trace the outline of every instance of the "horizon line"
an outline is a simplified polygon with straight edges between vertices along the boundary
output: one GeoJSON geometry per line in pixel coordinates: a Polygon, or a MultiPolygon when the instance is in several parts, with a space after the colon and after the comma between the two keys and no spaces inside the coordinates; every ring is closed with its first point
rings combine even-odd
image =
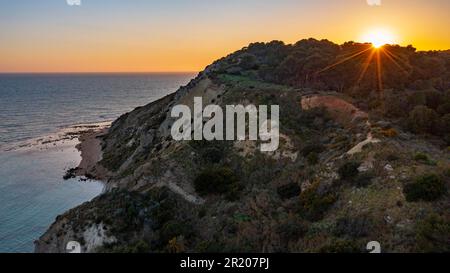
{"type": "Polygon", "coordinates": [[[25,74],[187,74],[198,73],[202,71],[80,71],[41,71],[43,72],[33,71],[29,72],[25,71],[24,72],[18,71],[19,72],[15,71],[10,72],[6,71],[0,71],[0,74],[4,75],[25,74]]]}

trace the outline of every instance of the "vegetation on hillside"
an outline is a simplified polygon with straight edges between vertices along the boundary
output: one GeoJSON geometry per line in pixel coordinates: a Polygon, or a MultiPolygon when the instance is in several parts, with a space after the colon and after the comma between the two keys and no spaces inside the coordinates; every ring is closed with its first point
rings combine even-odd
{"type": "Polygon", "coordinates": [[[100,164],[110,171],[109,185],[115,189],[63,215],[67,222],[64,228],[52,230],[40,240],[50,246],[74,230],[80,238],[87,227],[102,223],[109,228],[106,234],[117,239],[95,250],[102,252],[365,252],[368,241],[379,240],[383,252],[448,252],[450,237],[449,187],[450,179],[450,56],[449,52],[418,52],[412,47],[386,46],[376,52],[370,45],[350,42],[340,45],[324,40],[307,39],[288,46],[279,41],[252,44],[215,62],[190,83],[175,94],[125,115],[117,120],[104,140],[104,156],[100,164]],[[280,149],[273,153],[261,153],[258,148],[259,142],[235,141],[196,141],[174,142],[170,136],[170,106],[195,94],[222,106],[229,104],[275,104],[280,106],[280,149]],[[345,101],[368,114],[368,119],[342,123],[325,108],[302,109],[301,101],[304,96],[324,94],[345,101]],[[365,144],[358,153],[348,153],[352,148],[366,140],[369,135],[380,141],[365,144]],[[379,54],[381,71],[376,60],[369,58],[373,54],[379,54]]]}

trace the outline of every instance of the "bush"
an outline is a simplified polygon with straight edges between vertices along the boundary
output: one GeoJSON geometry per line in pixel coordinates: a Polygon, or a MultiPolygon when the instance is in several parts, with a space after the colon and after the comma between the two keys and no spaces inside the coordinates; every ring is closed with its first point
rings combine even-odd
{"type": "Polygon", "coordinates": [[[382,134],[386,137],[393,138],[398,136],[398,131],[393,128],[389,128],[391,129],[383,130],[382,129],[382,134]]]}
{"type": "Polygon", "coordinates": [[[277,227],[277,232],[283,239],[285,241],[290,242],[288,241],[294,242],[301,238],[307,233],[309,228],[307,222],[297,217],[291,215],[277,227]]]}
{"type": "Polygon", "coordinates": [[[417,153],[414,158],[415,160],[424,164],[425,164],[433,166],[437,164],[437,163],[429,158],[428,155],[421,153],[417,153]]]}
{"type": "Polygon", "coordinates": [[[386,160],[388,161],[392,161],[390,162],[395,161],[396,161],[400,159],[400,158],[397,154],[391,153],[392,154],[387,155],[386,160]]]}
{"type": "Polygon", "coordinates": [[[219,163],[222,159],[224,156],[224,150],[217,147],[208,147],[201,151],[201,156],[206,162],[211,163],[219,163]]]}
{"type": "Polygon", "coordinates": [[[313,152],[312,152],[308,154],[307,159],[308,163],[311,165],[315,165],[319,162],[319,158],[317,153],[313,152]]]}
{"type": "Polygon", "coordinates": [[[169,241],[166,247],[167,252],[172,253],[181,253],[185,252],[185,245],[184,238],[181,236],[177,237],[175,237],[169,241]]]}
{"type": "Polygon", "coordinates": [[[433,110],[425,106],[417,106],[410,112],[408,120],[408,125],[411,130],[416,133],[435,133],[437,128],[439,119],[438,114],[433,110]]]}
{"type": "Polygon", "coordinates": [[[330,244],[325,246],[321,248],[319,252],[324,253],[362,253],[361,247],[357,245],[358,244],[354,241],[346,240],[336,240],[330,244]]]}
{"type": "Polygon", "coordinates": [[[444,170],[443,174],[447,177],[450,177],[450,168],[446,168],[448,169],[444,170]]]}
{"type": "Polygon", "coordinates": [[[217,239],[210,241],[202,241],[198,243],[197,244],[195,247],[195,252],[198,253],[223,253],[225,248],[225,244],[217,239]]]}
{"type": "Polygon", "coordinates": [[[232,170],[226,167],[212,167],[203,171],[194,181],[194,185],[195,189],[200,195],[215,194],[226,194],[230,196],[238,191],[238,180],[236,176],[232,170]]]}
{"type": "Polygon", "coordinates": [[[429,159],[428,155],[421,153],[417,153],[414,158],[414,160],[419,161],[423,161],[427,162],[429,159]]]}
{"type": "Polygon", "coordinates": [[[188,223],[184,222],[180,222],[173,220],[168,222],[161,228],[160,233],[160,242],[162,245],[166,245],[169,241],[179,236],[184,236],[182,237],[187,238],[191,236],[193,231],[192,230],[192,226],[188,223]]]}
{"type": "Polygon", "coordinates": [[[112,244],[106,244],[96,249],[95,252],[100,253],[120,253],[122,254],[127,253],[131,253],[135,254],[140,253],[150,253],[151,249],[148,243],[142,240],[132,243],[123,245],[118,243],[112,244]]]}
{"type": "Polygon", "coordinates": [[[253,69],[257,68],[258,63],[257,62],[256,56],[252,55],[254,54],[245,53],[240,56],[240,61],[239,66],[244,69],[247,70],[253,69]]]}
{"type": "Polygon", "coordinates": [[[428,174],[430,175],[425,175],[420,177],[413,183],[409,184],[405,186],[403,191],[408,202],[413,202],[422,200],[425,201],[434,201],[438,199],[447,192],[446,185],[437,175],[433,174],[428,174]]]}
{"type": "Polygon", "coordinates": [[[450,114],[450,102],[440,105],[437,109],[437,112],[442,115],[450,114]]]}
{"type": "MultiPolygon", "coordinates": [[[[447,135],[443,137],[443,139],[445,142],[447,146],[449,146],[448,148],[450,148],[450,138],[450,134],[447,134],[447,135]]],[[[450,152],[450,149],[447,150],[450,152]]]]}
{"type": "Polygon", "coordinates": [[[434,90],[428,90],[424,92],[426,104],[429,107],[433,109],[437,109],[440,104],[441,104],[443,100],[443,96],[441,92],[434,90]]]}
{"type": "Polygon", "coordinates": [[[374,172],[370,171],[366,172],[364,172],[357,175],[351,182],[354,186],[359,187],[365,187],[369,185],[374,177],[376,176],[374,172]]]}
{"type": "Polygon", "coordinates": [[[228,149],[229,143],[225,141],[213,141],[201,140],[197,141],[192,139],[189,144],[200,156],[203,162],[207,164],[214,164],[218,163],[225,158],[228,149]]]}
{"type": "Polygon", "coordinates": [[[302,155],[305,157],[307,157],[309,154],[314,153],[319,154],[323,152],[325,148],[322,144],[316,143],[309,143],[311,144],[307,144],[301,151],[302,155]]]}
{"type": "Polygon", "coordinates": [[[326,192],[319,192],[319,184],[320,183],[316,182],[307,189],[300,194],[300,203],[299,201],[300,212],[305,218],[312,221],[316,221],[320,220],[328,209],[330,207],[334,204],[336,200],[336,196],[332,193],[326,192]]]}
{"type": "Polygon", "coordinates": [[[338,169],[338,173],[341,179],[342,180],[355,178],[359,173],[358,169],[360,165],[360,163],[359,162],[351,161],[345,163],[338,169]]]}
{"type": "Polygon", "coordinates": [[[278,187],[277,192],[279,196],[283,199],[289,199],[297,196],[301,193],[301,189],[297,183],[291,183],[278,187]]]}
{"type": "MultiPolygon", "coordinates": [[[[405,109],[406,109],[410,108],[409,104],[405,97],[404,96],[394,95],[389,95],[385,97],[384,106],[384,114],[385,116],[394,118],[403,117],[401,118],[406,117],[408,109],[405,114],[405,109]]],[[[371,106],[373,110],[375,106],[377,108],[380,106],[380,102],[376,100],[372,100],[374,101],[371,101],[371,106]],[[374,104],[374,103],[378,102],[378,105],[374,104]]]]}
{"type": "Polygon", "coordinates": [[[446,114],[440,118],[440,124],[439,131],[444,135],[446,135],[450,134],[450,114],[446,114]]]}
{"type": "Polygon", "coordinates": [[[337,236],[341,236],[345,235],[349,236],[353,238],[363,237],[368,235],[373,223],[372,223],[371,219],[365,216],[358,216],[354,217],[346,217],[340,218],[336,221],[336,225],[334,229],[334,234],[337,236]]]}
{"type": "Polygon", "coordinates": [[[442,253],[446,253],[450,252],[450,221],[443,218],[443,217],[433,214],[428,217],[424,220],[418,223],[416,227],[416,238],[419,251],[423,252],[442,253]]]}

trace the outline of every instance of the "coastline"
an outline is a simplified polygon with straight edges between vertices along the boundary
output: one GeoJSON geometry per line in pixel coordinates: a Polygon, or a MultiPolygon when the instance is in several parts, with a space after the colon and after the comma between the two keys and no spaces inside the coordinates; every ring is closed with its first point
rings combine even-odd
{"type": "Polygon", "coordinates": [[[112,121],[104,121],[102,122],[76,124],[60,128],[58,131],[45,135],[26,140],[0,146],[0,151],[9,152],[40,152],[56,150],[63,150],[69,148],[74,149],[80,153],[80,162],[77,164],[64,169],[65,173],[62,178],[66,180],[77,178],[83,181],[90,180],[96,180],[103,181],[107,176],[107,170],[96,164],[102,159],[102,142],[101,138],[106,135],[111,125],[112,121]]]}
{"type": "Polygon", "coordinates": [[[20,252],[34,252],[34,241],[42,235],[54,221],[56,217],[79,205],[91,200],[104,192],[105,186],[101,181],[84,177],[72,177],[64,180],[63,177],[67,169],[80,165],[82,158],[80,152],[76,147],[89,135],[100,130],[110,123],[105,124],[88,124],[67,126],[59,129],[51,134],[43,135],[28,140],[9,143],[1,148],[0,157],[0,193],[2,197],[0,204],[4,208],[0,212],[0,218],[3,222],[0,226],[0,251],[9,253],[20,252]]]}
{"type": "Polygon", "coordinates": [[[72,143],[77,141],[81,142],[80,138],[87,134],[99,131],[110,127],[112,121],[101,121],[103,122],[84,123],[76,124],[60,127],[57,131],[47,134],[21,141],[0,144],[0,151],[8,152],[21,151],[41,151],[60,148],[64,146],[72,146],[74,147],[80,143],[72,143]]]}
{"type": "Polygon", "coordinates": [[[74,175],[78,177],[83,176],[90,179],[103,180],[106,176],[107,171],[103,167],[96,165],[102,158],[102,149],[101,145],[102,141],[101,138],[106,135],[109,129],[109,125],[108,127],[101,127],[87,131],[81,133],[78,139],[80,143],[76,145],[77,150],[80,151],[81,160],[79,164],[75,169],[74,175]]]}

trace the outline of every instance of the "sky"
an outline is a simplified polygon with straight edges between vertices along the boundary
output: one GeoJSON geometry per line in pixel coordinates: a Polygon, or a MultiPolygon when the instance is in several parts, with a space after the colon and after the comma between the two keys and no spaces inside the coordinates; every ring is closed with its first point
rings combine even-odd
{"type": "Polygon", "coordinates": [[[304,38],[328,39],[334,42],[357,41],[366,42],[371,36],[379,34],[389,36],[388,42],[404,45],[411,44],[420,50],[437,50],[450,49],[450,0],[444,0],[37,0],[0,0],[0,72],[158,72],[199,71],[214,61],[253,42],[266,42],[278,39],[290,44],[304,38]],[[73,2],[81,1],[81,5],[69,5],[66,1],[73,2]]]}

